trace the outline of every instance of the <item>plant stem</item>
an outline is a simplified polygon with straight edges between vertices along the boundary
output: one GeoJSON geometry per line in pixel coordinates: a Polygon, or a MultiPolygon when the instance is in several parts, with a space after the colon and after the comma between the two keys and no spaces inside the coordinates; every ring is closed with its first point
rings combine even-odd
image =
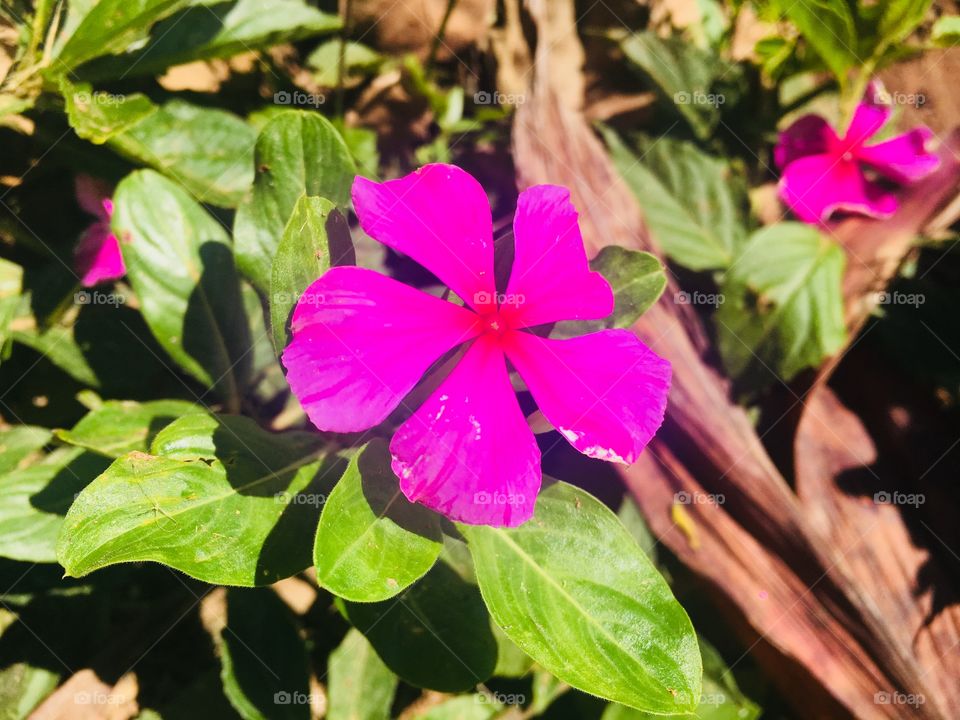
{"type": "Polygon", "coordinates": [[[450,18],[458,0],[448,0],[444,15],[437,33],[433,40],[425,66],[425,74],[427,78],[431,77],[432,71],[435,64],[440,45],[441,44],[450,18]]]}

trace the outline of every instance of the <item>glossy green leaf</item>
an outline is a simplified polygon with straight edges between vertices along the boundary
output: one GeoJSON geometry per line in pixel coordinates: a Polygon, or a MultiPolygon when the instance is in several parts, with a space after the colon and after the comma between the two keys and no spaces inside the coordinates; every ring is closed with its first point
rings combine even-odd
{"type": "Polygon", "coordinates": [[[56,562],[55,545],[66,513],[77,494],[104,469],[107,463],[104,459],[77,448],[61,448],[35,462],[3,474],[0,478],[0,556],[12,559],[33,562],[56,562]]]}
{"type": "Polygon", "coordinates": [[[741,377],[751,368],[767,381],[780,377],[786,382],[803,368],[817,365],[842,347],[846,337],[841,286],[845,257],[842,249],[811,226],[798,223],[785,222],[764,228],[753,234],[738,259],[721,280],[721,296],[724,300],[715,316],[719,349],[725,366],[732,377],[741,377]]]}
{"type": "Polygon", "coordinates": [[[609,283],[613,291],[615,303],[614,311],[607,317],[601,320],[581,321],[566,321],[557,323],[551,331],[551,337],[572,337],[611,328],[628,328],[658,300],[667,284],[665,269],[658,258],[650,253],[628,249],[618,246],[606,246],[590,263],[591,269],[602,274],[609,283]]]}
{"type": "Polygon", "coordinates": [[[295,206],[278,245],[276,254],[272,265],[269,302],[274,348],[279,355],[289,342],[289,320],[293,309],[305,289],[330,268],[331,254],[328,240],[327,223],[335,209],[333,203],[323,198],[314,196],[301,196],[295,206]]]}
{"type": "Polygon", "coordinates": [[[345,613],[352,624],[366,636],[386,665],[402,679],[411,685],[445,692],[464,691],[492,676],[497,661],[497,645],[490,626],[490,619],[477,586],[466,580],[445,562],[439,562],[420,580],[395,598],[377,603],[344,603],[345,613]]]}
{"type": "Polygon", "coordinates": [[[303,195],[325,197],[341,207],[347,202],[355,171],[354,164],[346,145],[332,124],[317,113],[293,110],[278,115],[265,126],[256,142],[255,159],[256,175],[252,192],[238,208],[234,229],[235,249],[238,266],[262,293],[269,293],[273,261],[278,245],[298,199],[303,195]]]}
{"type": "Polygon", "coordinates": [[[156,74],[171,66],[202,60],[221,58],[268,48],[276,44],[293,42],[338,29],[342,23],[337,15],[323,12],[299,0],[238,0],[221,2],[195,2],[177,14],[155,25],[146,44],[134,51],[115,58],[103,59],[85,70],[85,75],[102,78],[138,76],[156,74]]]}
{"type": "Polygon", "coordinates": [[[221,674],[225,695],[243,720],[308,720],[311,716],[309,674],[309,664],[306,647],[290,611],[275,593],[268,589],[230,589],[227,594],[227,623],[219,635],[221,674]]]}
{"type": "Polygon", "coordinates": [[[106,401],[99,407],[91,411],[70,430],[55,430],[58,439],[73,445],[82,447],[107,457],[116,458],[134,451],[147,451],[153,438],[158,431],[180,416],[204,412],[200,406],[183,400],[159,400],[140,403],[133,401],[106,401]]]}
{"type": "Polygon", "coordinates": [[[788,17],[797,27],[808,43],[838,78],[844,78],[849,69],[860,63],[856,50],[859,42],[854,18],[848,0],[804,0],[800,2],[785,3],[784,8],[788,17]]]}
{"type": "MultiPolygon", "coordinates": [[[[704,665],[704,673],[701,697],[694,716],[702,720],[756,720],[760,714],[760,708],[741,692],[726,664],[714,648],[701,639],[700,647],[704,665]]],[[[659,719],[682,720],[692,718],[689,714],[656,715],[631,708],[623,705],[610,704],[604,712],[600,720],[655,720],[659,719]]]]}
{"type": "Polygon", "coordinates": [[[121,52],[133,43],[145,37],[154,23],[175,12],[186,4],[187,0],[101,0],[85,7],[79,3],[84,10],[75,21],[75,26],[66,28],[63,37],[67,37],[57,51],[53,68],[58,73],[75,67],[93,58],[121,52]]]}
{"type": "Polygon", "coordinates": [[[442,550],[439,515],[421,505],[410,503],[403,495],[390,465],[390,454],[385,442],[377,440],[370,443],[354,457],[324,506],[314,546],[314,559],[318,584],[336,595],[354,602],[370,602],[386,600],[398,594],[429,571],[442,550]]]}
{"type": "Polygon", "coordinates": [[[565,682],[588,693],[655,713],[689,712],[695,708],[700,694],[701,663],[694,631],[687,616],[656,569],[610,510],[586,492],[564,483],[556,483],[541,491],[533,519],[515,529],[460,525],[474,558],[480,590],[493,618],[506,634],[538,663],[565,682]]]}
{"type": "Polygon", "coordinates": [[[738,93],[735,86],[743,70],[707,50],[698,47],[679,37],[663,38],[652,30],[629,34],[619,44],[630,66],[634,67],[650,78],[666,99],[689,124],[695,135],[702,140],[710,137],[721,118],[721,109],[726,105],[732,105],[738,93]]]}
{"type": "Polygon", "coordinates": [[[149,98],[142,94],[121,95],[94,90],[89,83],[70,84],[65,77],[60,80],[60,89],[64,99],[69,123],[79,137],[100,145],[118,134],[127,130],[157,111],[157,107],[149,98]]]}
{"type": "Polygon", "coordinates": [[[388,720],[397,684],[397,678],[386,666],[363,635],[355,629],[351,629],[337,648],[330,656],[328,667],[328,697],[327,720],[388,720]]]}
{"type": "Polygon", "coordinates": [[[746,236],[746,209],[748,203],[745,185],[724,160],[708,155],[691,143],[668,138],[642,139],[636,154],[612,131],[604,130],[604,135],[616,167],[636,197],[643,211],[646,222],[658,244],[672,260],[693,270],[701,270],[725,267],[731,263],[746,236]]]}
{"type": "Polygon", "coordinates": [[[157,170],[180,183],[200,201],[224,207],[235,207],[248,191],[253,181],[252,157],[256,134],[252,127],[232,113],[217,109],[202,107],[172,99],[123,132],[111,137],[110,146],[128,158],[157,170]]]}
{"type": "Polygon", "coordinates": [[[609,282],[614,292],[615,306],[612,316],[604,322],[605,327],[620,328],[629,327],[658,300],[666,286],[667,280],[664,268],[658,258],[650,253],[631,250],[617,246],[606,246],[590,263],[591,269],[601,273],[609,282]]]}
{"type": "Polygon", "coordinates": [[[249,371],[250,338],[228,236],[223,227],[180,187],[152,171],[145,170],[132,173],[120,183],[114,196],[113,228],[120,240],[129,280],[141,301],[141,312],[159,344],[186,371],[225,400],[231,408],[236,409],[249,371]]]}
{"type": "Polygon", "coordinates": [[[69,511],[56,553],[69,576],[80,577],[102,567],[121,562],[152,561],[164,563],[198,579],[215,584],[244,586],[265,585],[294,574],[311,565],[309,541],[318,520],[319,508],[335,475],[337,463],[323,460],[324,454],[316,434],[293,432],[277,434],[262,430],[249,418],[233,416],[187,415],[171,423],[154,437],[150,454],[134,452],[118,459],[81,493],[69,511]]]}

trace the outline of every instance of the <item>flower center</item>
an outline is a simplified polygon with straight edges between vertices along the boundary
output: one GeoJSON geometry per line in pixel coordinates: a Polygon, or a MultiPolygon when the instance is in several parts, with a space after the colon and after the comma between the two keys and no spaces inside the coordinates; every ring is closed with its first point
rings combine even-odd
{"type": "Polygon", "coordinates": [[[509,329],[508,323],[498,310],[494,309],[480,316],[483,327],[483,332],[497,335],[501,335],[509,329]]]}

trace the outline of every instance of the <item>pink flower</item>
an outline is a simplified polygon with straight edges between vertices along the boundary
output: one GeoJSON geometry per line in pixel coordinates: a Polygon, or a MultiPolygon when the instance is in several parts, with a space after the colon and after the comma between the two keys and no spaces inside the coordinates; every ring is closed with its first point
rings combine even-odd
{"type": "MultiPolygon", "coordinates": [[[[774,152],[775,162],[782,171],[779,189],[781,198],[800,220],[813,224],[823,224],[836,211],[858,213],[877,218],[889,218],[898,208],[896,193],[882,179],[899,183],[909,183],[923,178],[939,166],[939,158],[926,148],[933,134],[927,127],[918,127],[905,134],[871,145],[866,144],[889,119],[890,107],[869,100],[860,103],[844,136],[840,138],[823,118],[812,114],[801,117],[782,133],[774,152]]],[[[876,97],[868,92],[868,98],[876,97]]]]}
{"type": "Polygon", "coordinates": [[[76,180],[76,196],[78,203],[83,210],[97,218],[84,232],[75,250],[74,263],[82,285],[91,287],[105,281],[117,279],[125,275],[126,271],[118,240],[110,229],[110,219],[113,212],[113,205],[108,187],[104,183],[86,175],[77,175],[76,180]]]}
{"type": "Polygon", "coordinates": [[[293,339],[282,355],[289,383],[313,423],[323,431],[356,432],[382,423],[436,361],[452,349],[469,342],[454,368],[396,431],[391,443],[392,465],[405,496],[460,522],[515,527],[530,518],[541,482],[540,451],[513,390],[506,359],[516,368],[545,416],[576,449],[590,457],[632,464],[662,423],[671,373],[670,366],[627,330],[609,330],[565,340],[543,338],[526,329],[565,319],[600,319],[613,310],[613,292],[601,274],[590,271],[568,189],[545,184],[520,193],[514,222],[515,258],[507,288],[499,295],[495,283],[491,212],[485,192],[474,178],[455,166],[432,164],[402,178],[382,183],[358,177],[353,185],[352,200],[364,232],[426,267],[466,303],[466,307],[435,297],[369,270],[353,267],[334,267],[313,283],[299,301],[292,318],[293,339]]]}

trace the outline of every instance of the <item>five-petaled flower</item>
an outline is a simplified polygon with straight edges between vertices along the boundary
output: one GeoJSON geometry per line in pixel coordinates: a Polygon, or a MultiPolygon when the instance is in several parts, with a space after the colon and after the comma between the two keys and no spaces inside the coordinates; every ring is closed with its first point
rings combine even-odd
{"type": "Polygon", "coordinates": [[[782,172],[779,188],[781,198],[800,220],[812,224],[824,224],[836,211],[862,214],[877,218],[889,218],[898,208],[897,196],[889,184],[914,182],[934,171],[939,165],[939,158],[926,148],[933,135],[927,127],[918,127],[906,133],[872,145],[866,144],[889,121],[890,108],[873,100],[875,94],[868,91],[867,98],[857,106],[846,133],[841,138],[822,117],[812,114],[804,115],[782,132],[774,152],[775,162],[782,172]]]}
{"type": "Polygon", "coordinates": [[[491,211],[484,191],[473,177],[455,166],[432,164],[402,178],[380,183],[357,177],[351,196],[363,230],[374,238],[428,268],[464,302],[463,306],[428,294],[370,270],[353,267],[333,267],[307,289],[291,316],[292,340],[282,355],[289,384],[313,423],[322,430],[344,432],[364,430],[383,422],[439,358],[460,345],[466,346],[455,367],[396,431],[390,445],[393,467],[405,496],[457,521],[498,526],[516,526],[530,518],[541,481],[540,450],[515,395],[506,360],[514,365],[545,417],[582,454],[608,461],[633,463],[662,423],[671,373],[670,365],[627,330],[606,330],[569,339],[547,339],[528,329],[562,320],[601,319],[612,313],[614,299],[609,283],[589,268],[573,205],[567,189],[543,184],[520,193],[514,223],[515,256],[507,288],[499,294],[495,282],[491,211]],[[484,498],[509,498],[511,502],[484,502],[484,498]]]}
{"type": "Polygon", "coordinates": [[[76,180],[76,196],[79,206],[97,219],[84,232],[75,250],[74,263],[82,285],[91,287],[103,282],[120,278],[127,273],[117,237],[111,232],[110,219],[113,212],[113,206],[108,187],[104,184],[86,175],[77,175],[76,180]]]}

